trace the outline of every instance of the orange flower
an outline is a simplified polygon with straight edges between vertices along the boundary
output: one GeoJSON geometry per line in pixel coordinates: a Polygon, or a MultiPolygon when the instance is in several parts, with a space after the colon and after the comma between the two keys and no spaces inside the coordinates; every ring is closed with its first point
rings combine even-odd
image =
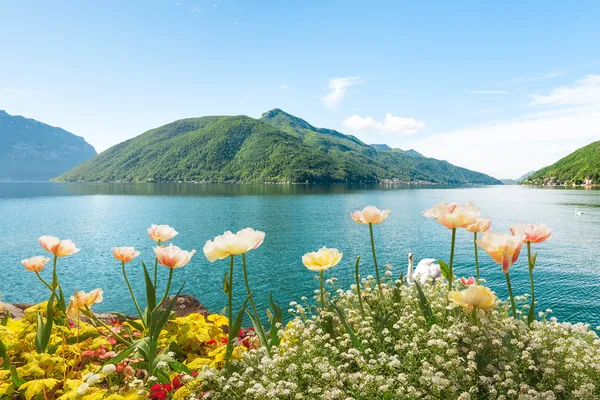
{"type": "Polygon", "coordinates": [[[485,232],[490,228],[492,220],[488,217],[486,218],[481,218],[477,220],[472,224],[466,227],[465,229],[470,232],[477,233],[485,232]]]}
{"type": "Polygon", "coordinates": [[[495,262],[501,265],[504,273],[508,273],[509,267],[513,265],[519,257],[520,251],[525,239],[525,235],[512,235],[507,233],[485,232],[480,240],[477,240],[477,245],[489,254],[495,262]]]}
{"type": "Polygon", "coordinates": [[[374,206],[367,206],[361,211],[356,211],[350,214],[354,221],[363,224],[379,224],[385,221],[388,217],[390,213],[390,210],[381,210],[374,206]]]}
{"type": "Polygon", "coordinates": [[[118,247],[113,249],[113,254],[115,258],[116,259],[124,263],[127,263],[131,261],[138,256],[139,256],[140,252],[136,251],[134,247],[118,247]]]}
{"type": "Polygon", "coordinates": [[[44,249],[53,254],[57,257],[62,257],[74,254],[80,251],[71,240],[60,240],[59,238],[51,236],[42,236],[38,239],[40,244],[44,249]]]}
{"type": "Polygon", "coordinates": [[[103,290],[98,288],[93,290],[88,293],[81,291],[76,291],[74,296],[70,296],[70,302],[67,308],[66,314],[68,318],[73,319],[78,319],[79,317],[80,310],[85,310],[87,306],[87,308],[91,308],[92,305],[96,303],[101,303],[103,300],[103,290]]]}
{"type": "Polygon", "coordinates": [[[548,239],[552,236],[552,230],[543,224],[522,223],[518,223],[513,226],[510,229],[514,235],[519,234],[525,234],[525,242],[536,243],[540,243],[548,239]]]}
{"type": "Polygon", "coordinates": [[[454,203],[441,203],[436,205],[430,209],[423,212],[422,215],[426,217],[435,219],[441,224],[450,229],[465,228],[474,224],[480,219],[480,210],[471,202],[462,205],[458,205],[454,203]]]}
{"type": "Polygon", "coordinates": [[[155,241],[164,243],[170,240],[178,234],[176,230],[168,225],[158,225],[152,224],[150,228],[148,228],[148,233],[151,239],[155,241]]]}
{"type": "Polygon", "coordinates": [[[41,256],[35,256],[30,258],[22,260],[21,262],[24,266],[26,270],[34,272],[40,272],[50,260],[51,259],[41,256]]]}
{"type": "Polygon", "coordinates": [[[163,247],[155,247],[154,250],[157,259],[160,264],[167,267],[172,269],[181,267],[185,265],[190,261],[196,250],[188,251],[182,250],[177,246],[170,244],[169,246],[163,247]]]}

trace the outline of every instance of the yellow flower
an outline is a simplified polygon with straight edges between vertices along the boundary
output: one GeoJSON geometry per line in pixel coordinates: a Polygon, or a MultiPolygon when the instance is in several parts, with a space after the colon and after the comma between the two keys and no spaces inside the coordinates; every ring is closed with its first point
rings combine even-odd
{"type": "Polygon", "coordinates": [[[495,262],[501,265],[504,273],[508,273],[508,268],[515,263],[519,256],[522,245],[525,239],[525,234],[512,235],[507,233],[485,232],[480,240],[477,240],[477,245],[486,251],[495,262]]]}
{"type": "Polygon", "coordinates": [[[480,210],[471,202],[462,205],[458,205],[454,203],[441,203],[436,205],[430,209],[423,212],[422,215],[428,218],[433,218],[443,225],[450,229],[465,228],[476,223],[480,218],[480,210]]]}
{"type": "Polygon", "coordinates": [[[472,285],[460,291],[451,291],[448,295],[449,300],[460,306],[472,309],[473,307],[485,310],[489,310],[495,308],[497,304],[497,297],[488,287],[476,285],[472,285]]]}
{"type": "Polygon", "coordinates": [[[337,249],[323,247],[316,252],[306,253],[302,258],[303,263],[308,269],[312,271],[319,272],[327,270],[338,264],[344,255],[337,249]]]}
{"type": "Polygon", "coordinates": [[[68,318],[73,319],[78,319],[80,310],[84,310],[91,307],[94,303],[101,303],[103,300],[103,293],[102,289],[98,288],[93,290],[88,293],[81,291],[76,291],[75,296],[70,296],[70,302],[67,308],[66,314],[68,318]]]}
{"type": "Polygon", "coordinates": [[[203,249],[206,258],[211,262],[228,257],[232,255],[239,255],[245,253],[258,247],[264,242],[265,232],[255,230],[251,228],[246,228],[239,231],[235,234],[229,231],[226,232],[222,235],[215,237],[213,241],[208,240],[203,249]]]}
{"type": "Polygon", "coordinates": [[[62,257],[74,254],[80,251],[71,240],[60,240],[59,238],[51,236],[42,236],[38,239],[40,244],[44,249],[53,254],[57,257],[62,257]]]}
{"type": "Polygon", "coordinates": [[[136,251],[134,247],[118,247],[113,249],[113,254],[116,260],[120,261],[124,263],[127,263],[131,261],[136,257],[139,256],[140,252],[136,251]]]}
{"type": "Polygon", "coordinates": [[[179,233],[173,228],[168,225],[160,225],[152,224],[150,228],[148,228],[148,233],[151,239],[158,242],[159,241],[163,243],[170,240],[179,233]]]}
{"type": "Polygon", "coordinates": [[[374,206],[367,206],[361,211],[356,211],[350,214],[353,220],[358,223],[365,224],[379,224],[385,221],[388,217],[390,213],[390,210],[381,210],[374,206]]]}
{"type": "Polygon", "coordinates": [[[182,250],[177,246],[170,244],[169,246],[163,247],[155,247],[154,250],[157,259],[160,264],[167,267],[172,269],[181,267],[185,265],[190,261],[196,250],[188,251],[182,250]]]}
{"type": "Polygon", "coordinates": [[[25,259],[20,262],[24,265],[24,266],[26,270],[34,272],[40,272],[50,260],[51,259],[41,256],[35,256],[28,259],[25,259]]]}

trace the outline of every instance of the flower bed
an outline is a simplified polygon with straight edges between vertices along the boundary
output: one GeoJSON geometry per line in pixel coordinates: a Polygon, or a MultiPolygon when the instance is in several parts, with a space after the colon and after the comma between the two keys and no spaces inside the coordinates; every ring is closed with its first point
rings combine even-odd
{"type": "Polygon", "coordinates": [[[549,239],[552,231],[540,224],[515,224],[509,233],[489,232],[491,222],[472,204],[441,204],[423,213],[451,230],[451,250],[449,260],[423,260],[414,268],[409,254],[409,276],[396,273],[389,264],[380,274],[373,229],[387,219],[390,211],[369,207],[351,214],[355,221],[369,226],[372,254],[371,274],[361,278],[360,256],[354,264],[356,283],[349,289],[338,288],[335,280],[324,275],[343,260],[343,252],[324,247],[301,258],[305,266],[318,274],[319,286],[313,299],[303,298],[301,304],[292,301],[288,313],[292,319],[284,325],[284,314],[271,297],[267,328],[261,321],[248,280],[246,253],[262,245],[265,234],[250,228],[218,236],[203,247],[208,261],[230,260],[222,285],[228,301],[227,316],[194,314],[176,318],[172,312],[174,298],[169,297],[173,271],[189,262],[195,251],[184,251],[173,245],[164,246],[178,233],[168,226],[152,226],[148,235],[156,241],[154,273],[142,261],[146,284],[145,300],[138,300],[127,279],[126,265],[140,255],[134,248],[114,248],[114,257],[121,262],[123,277],[140,318],[102,321],[89,309],[103,298],[101,289],[75,293],[67,304],[58,279],[57,260],[79,251],[72,242],[50,237],[39,238],[43,247],[54,255],[52,279],[47,281],[39,274],[50,260],[38,255],[22,262],[50,291],[49,301],[29,309],[21,320],[5,318],[0,326],[2,368],[0,372],[0,394],[2,398],[51,399],[330,399],[600,399],[600,339],[588,325],[559,323],[546,312],[535,312],[534,270],[538,259],[531,246],[549,239]],[[501,302],[479,275],[477,247],[483,249],[503,270],[511,298],[501,302]],[[453,258],[457,232],[463,229],[473,234],[475,277],[458,279],[453,273],[453,258]],[[527,245],[527,265],[531,283],[528,294],[514,296],[509,271],[517,265],[522,246],[527,245]],[[240,310],[232,310],[232,277],[236,257],[241,258],[247,295],[240,310]],[[157,295],[156,269],[160,264],[171,269],[165,294],[157,295]],[[245,315],[251,320],[254,329],[240,329],[245,315]]]}

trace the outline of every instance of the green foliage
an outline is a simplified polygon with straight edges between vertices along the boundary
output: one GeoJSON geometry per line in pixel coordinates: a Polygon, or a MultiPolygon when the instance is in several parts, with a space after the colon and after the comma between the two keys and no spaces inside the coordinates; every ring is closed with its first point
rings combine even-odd
{"type": "Polygon", "coordinates": [[[415,155],[415,151],[391,150],[378,150],[353,137],[333,130],[316,128],[301,119],[276,109],[268,112],[259,120],[243,116],[213,116],[176,121],[150,131],[112,147],[103,153],[55,179],[59,181],[188,182],[225,182],[230,181],[253,182],[339,183],[348,182],[377,182],[383,179],[400,179],[406,181],[422,181],[453,184],[499,184],[497,180],[486,175],[455,166],[447,162],[415,155]]]}
{"type": "Polygon", "coordinates": [[[524,180],[524,184],[542,184],[551,179],[556,184],[572,183],[581,184],[587,179],[591,179],[596,184],[600,179],[600,141],[596,141],[586,146],[581,148],[553,164],[542,169],[524,180]]]}

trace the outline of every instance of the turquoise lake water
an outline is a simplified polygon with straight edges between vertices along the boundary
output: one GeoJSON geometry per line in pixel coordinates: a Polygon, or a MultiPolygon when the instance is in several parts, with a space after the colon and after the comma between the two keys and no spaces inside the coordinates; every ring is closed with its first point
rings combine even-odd
{"type": "MultiPolygon", "coordinates": [[[[38,302],[47,298],[47,291],[33,274],[23,268],[19,260],[45,252],[37,243],[38,236],[51,235],[73,240],[80,249],[80,253],[59,260],[58,270],[65,292],[104,288],[104,302],[95,306],[95,310],[135,312],[117,263],[110,250],[117,246],[136,246],[147,264],[153,264],[152,242],[146,232],[151,223],[168,224],[180,231],[173,243],[187,250],[196,249],[197,253],[188,265],[175,271],[175,285],[187,281],[185,293],[193,294],[213,312],[220,312],[227,302],[222,290],[223,273],[229,268],[226,260],[209,263],[201,252],[205,241],[226,231],[251,227],[267,232],[264,244],[247,255],[250,280],[259,306],[265,309],[270,290],[281,305],[311,294],[319,285],[301,262],[301,256],[324,245],[338,248],[345,253],[342,262],[327,274],[338,278],[340,287],[347,287],[353,280],[353,267],[356,256],[362,255],[361,272],[365,275],[372,272],[368,227],[354,223],[348,215],[352,211],[371,204],[392,210],[388,220],[375,228],[379,264],[392,263],[395,275],[407,272],[407,252],[414,252],[416,260],[431,257],[449,259],[450,232],[438,223],[420,216],[422,211],[441,201],[465,202],[472,200],[493,220],[492,229],[505,232],[514,222],[544,222],[554,230],[554,236],[547,242],[533,247],[539,254],[535,274],[539,310],[550,308],[558,319],[600,325],[600,190],[534,188],[511,186],[464,188],[415,187],[286,185],[90,184],[0,183],[0,213],[2,225],[0,245],[0,289],[6,302],[38,302]],[[576,217],[575,208],[585,213],[576,217]]],[[[458,232],[455,264],[456,275],[474,276],[472,233],[458,232]]],[[[507,295],[504,277],[500,268],[484,253],[480,253],[482,274],[500,297],[507,295]]],[[[529,286],[525,255],[511,270],[514,294],[526,293],[529,286]]],[[[138,259],[127,266],[134,289],[143,297],[143,277],[138,259]]],[[[243,299],[242,276],[236,272],[234,285],[239,290],[238,303],[243,299]]],[[[160,271],[164,283],[168,271],[163,266],[160,271]]],[[[49,278],[51,267],[41,273],[49,278]]]]}

